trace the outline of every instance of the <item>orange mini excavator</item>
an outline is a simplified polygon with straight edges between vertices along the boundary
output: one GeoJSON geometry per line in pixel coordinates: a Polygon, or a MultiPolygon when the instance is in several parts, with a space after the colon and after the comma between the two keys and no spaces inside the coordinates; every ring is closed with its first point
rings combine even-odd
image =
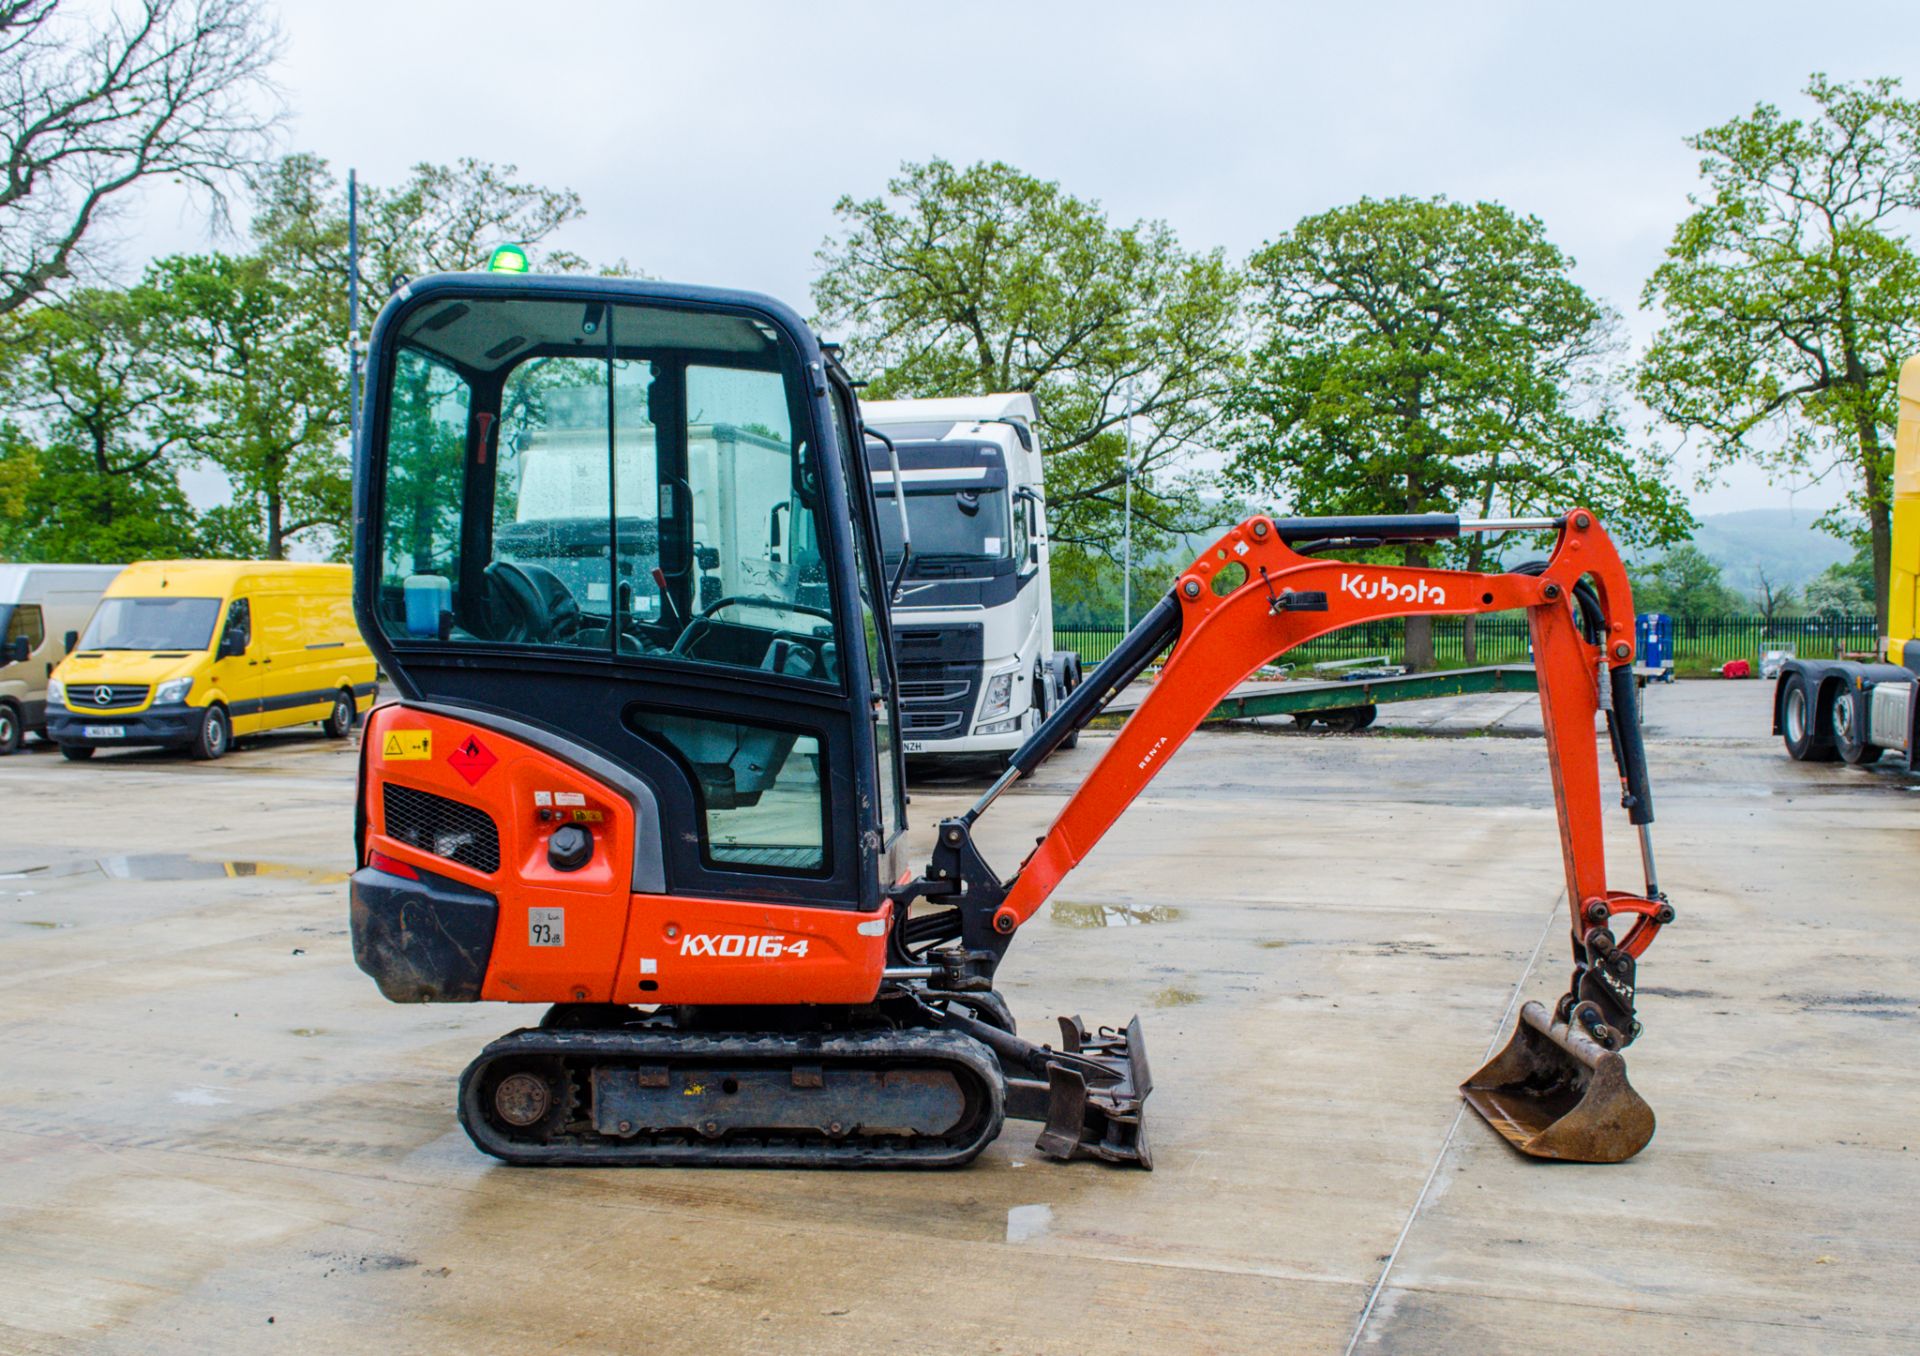
{"type": "MultiPolygon", "coordinates": [[[[390,1000],[542,1003],[543,1019],[488,1045],[460,1079],[459,1118],[481,1150],[515,1164],[929,1167],[967,1164],[1012,1117],[1044,1122],[1038,1146],[1051,1156],[1151,1165],[1141,1112],[1151,1086],[1139,1024],[1093,1030],[1064,1018],[1055,1044],[1023,1040],[993,980],[1012,939],[1228,690],[1290,647],[1363,620],[1524,609],[1530,619],[1572,918],[1573,982],[1555,1012],[1528,1004],[1509,1047],[1464,1087],[1472,1106],[1525,1153],[1597,1162],[1628,1158],[1652,1136],[1652,1114],[1626,1083],[1620,1050],[1635,1038],[1635,962],[1673,912],[1656,886],[1646,832],[1652,808],[1634,703],[1632,604],[1620,557],[1591,513],[1480,523],[1443,515],[1245,520],[1196,560],[1090,678],[1056,703],[1044,674],[1012,673],[1006,704],[977,663],[953,665],[967,721],[1018,719],[1031,735],[975,806],[940,825],[930,864],[907,871],[893,630],[877,521],[903,505],[877,499],[860,406],[834,355],[789,308],[752,294],[637,281],[482,274],[437,276],[402,287],[378,319],[355,467],[355,600],[360,624],[401,695],[368,716],[360,774],[351,923],[356,959],[390,1000]],[[1002,880],[973,844],[977,818],[1163,653],[1159,679],[1017,872],[1002,880]],[[1323,554],[1497,529],[1558,534],[1547,562],[1500,575],[1355,563],[1323,554]],[[1602,712],[1646,869],[1642,892],[1608,888],[1595,720],[1602,712]]],[[[1006,570],[1006,587],[1033,587],[1038,551],[1006,570]]],[[[981,494],[982,512],[1029,512],[1014,496],[981,494]]]]}

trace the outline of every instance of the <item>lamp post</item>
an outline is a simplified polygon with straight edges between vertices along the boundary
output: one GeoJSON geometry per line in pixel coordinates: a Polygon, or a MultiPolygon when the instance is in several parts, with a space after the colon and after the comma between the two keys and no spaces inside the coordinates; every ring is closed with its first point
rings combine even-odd
{"type": "Polygon", "coordinates": [[[349,318],[349,423],[350,443],[357,443],[361,409],[361,371],[358,347],[358,283],[357,172],[350,168],[348,178],[348,243],[349,267],[348,290],[349,318]]]}
{"type": "Polygon", "coordinates": [[[1123,419],[1124,456],[1123,545],[1123,633],[1131,628],[1131,511],[1134,470],[1132,453],[1131,422],[1133,411],[1133,390],[1130,382],[1126,389],[1126,402],[1123,419]]]}

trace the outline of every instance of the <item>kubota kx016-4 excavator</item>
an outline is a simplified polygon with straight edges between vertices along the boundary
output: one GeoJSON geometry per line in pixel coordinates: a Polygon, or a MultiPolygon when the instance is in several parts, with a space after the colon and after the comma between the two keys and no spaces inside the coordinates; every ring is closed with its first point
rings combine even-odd
{"type": "Polygon", "coordinates": [[[1482,524],[1444,516],[1248,520],[1225,532],[1039,729],[972,809],[939,825],[932,863],[915,874],[900,861],[904,817],[888,605],[858,402],[832,351],[790,310],[758,295],[640,282],[481,274],[436,276],[401,288],[380,317],[370,349],[370,398],[355,455],[356,611],[401,697],[369,715],[362,754],[351,916],[356,959],[392,1001],[504,1001],[548,1005],[540,1023],[492,1042],[461,1078],[458,1115],[480,1149],[515,1164],[953,1166],[971,1161],[1011,1117],[1045,1122],[1038,1146],[1052,1156],[1151,1164],[1140,1115],[1151,1085],[1138,1024],[1090,1031],[1071,1019],[1051,1046],[1023,1040],[993,978],[1016,933],[1228,690],[1290,647],[1361,620],[1525,609],[1530,619],[1573,925],[1573,983],[1555,1012],[1527,1004],[1510,1046],[1463,1088],[1475,1108],[1526,1153],[1598,1161],[1629,1157],[1652,1135],[1652,1114],[1626,1083],[1619,1050],[1635,1038],[1634,963],[1672,913],[1656,886],[1645,832],[1652,812],[1635,708],[1631,596],[1619,556],[1590,513],[1482,524]],[[1034,850],[1004,882],[973,845],[978,816],[1164,652],[1158,680],[1034,850]],[[1324,560],[1319,552],[1495,529],[1557,532],[1545,564],[1491,575],[1324,560]],[[1606,713],[1628,818],[1641,827],[1645,889],[1608,888],[1595,717],[1606,713]]]}

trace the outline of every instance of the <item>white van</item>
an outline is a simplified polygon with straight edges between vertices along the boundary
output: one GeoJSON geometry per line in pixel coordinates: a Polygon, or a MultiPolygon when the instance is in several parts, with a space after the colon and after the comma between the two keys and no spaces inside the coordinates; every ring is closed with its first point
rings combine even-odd
{"type": "Polygon", "coordinates": [[[121,565],[0,564],[0,757],[14,752],[28,731],[44,738],[47,680],[84,628],[102,593],[122,571],[121,565]]]}

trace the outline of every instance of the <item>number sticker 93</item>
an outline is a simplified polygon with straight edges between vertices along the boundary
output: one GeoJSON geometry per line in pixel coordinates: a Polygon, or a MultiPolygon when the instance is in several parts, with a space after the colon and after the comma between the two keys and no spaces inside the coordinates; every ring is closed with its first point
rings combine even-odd
{"type": "Polygon", "coordinates": [[[679,954],[684,957],[702,957],[780,959],[786,956],[805,957],[808,953],[809,939],[788,940],[783,934],[690,934],[683,935],[679,954]]]}

